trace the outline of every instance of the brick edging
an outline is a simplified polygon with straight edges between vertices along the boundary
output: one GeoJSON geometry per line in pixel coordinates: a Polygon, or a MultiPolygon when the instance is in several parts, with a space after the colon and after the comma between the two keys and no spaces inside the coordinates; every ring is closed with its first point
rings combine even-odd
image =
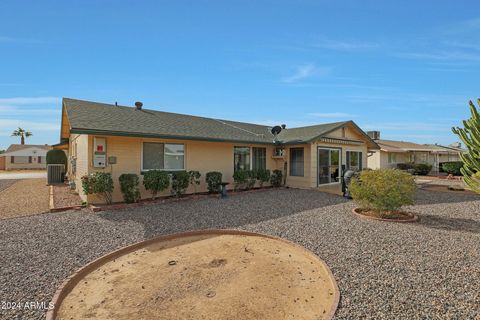
{"type": "Polygon", "coordinates": [[[104,255],[94,260],[82,267],[65,279],[55,293],[51,301],[54,307],[48,310],[46,316],[46,320],[55,320],[57,315],[58,310],[65,298],[84,277],[108,262],[121,256],[125,255],[152,244],[161,241],[166,241],[188,236],[195,236],[212,234],[221,235],[238,235],[262,237],[284,242],[309,254],[314,257],[325,269],[333,287],[334,291],[333,303],[331,308],[326,315],[326,319],[332,319],[338,307],[340,299],[340,292],[338,286],[331,270],[325,262],[313,252],[300,245],[284,239],[275,236],[239,230],[223,229],[210,229],[208,230],[198,230],[167,235],[157,237],[126,246],[104,255]]]}
{"type": "Polygon", "coordinates": [[[365,215],[358,212],[356,211],[360,209],[361,208],[353,208],[352,211],[355,215],[361,218],[366,219],[382,221],[391,222],[408,223],[417,222],[419,219],[419,217],[413,213],[409,212],[402,212],[404,213],[409,216],[410,216],[410,219],[391,219],[381,218],[365,215]]]}

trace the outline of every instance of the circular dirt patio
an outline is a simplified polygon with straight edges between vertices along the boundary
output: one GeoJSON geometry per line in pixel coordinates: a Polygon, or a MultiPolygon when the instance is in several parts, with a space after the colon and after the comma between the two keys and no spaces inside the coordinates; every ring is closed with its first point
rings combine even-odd
{"type": "Polygon", "coordinates": [[[92,262],[70,277],[57,292],[54,298],[55,309],[47,315],[47,319],[175,319],[227,319],[231,318],[254,319],[277,319],[290,318],[313,319],[329,319],[334,315],[339,299],[339,291],[329,268],[314,254],[302,247],[278,238],[247,232],[223,230],[212,230],[177,234],[146,241],[121,249],[92,262]]]}

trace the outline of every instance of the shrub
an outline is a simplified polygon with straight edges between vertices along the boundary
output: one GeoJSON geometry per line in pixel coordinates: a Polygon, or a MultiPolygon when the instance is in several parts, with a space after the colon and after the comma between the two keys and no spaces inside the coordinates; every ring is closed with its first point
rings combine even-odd
{"type": "Polygon", "coordinates": [[[406,170],[413,169],[414,165],[411,163],[398,163],[397,165],[397,169],[402,170],[406,170]]]}
{"type": "Polygon", "coordinates": [[[461,176],[462,174],[460,170],[462,168],[463,164],[464,163],[460,161],[456,161],[454,162],[445,162],[441,164],[441,167],[444,172],[457,176],[461,176]]]}
{"type": "Polygon", "coordinates": [[[170,178],[168,173],[164,171],[158,170],[152,170],[144,172],[143,184],[146,190],[150,191],[151,195],[154,200],[157,194],[157,193],[165,190],[169,187],[170,183],[170,178]]]}
{"type": "Polygon", "coordinates": [[[420,163],[421,164],[414,164],[413,167],[415,176],[416,175],[427,175],[431,170],[433,165],[420,163]]]}
{"type": "Polygon", "coordinates": [[[394,169],[377,169],[379,170],[364,171],[360,172],[358,178],[353,178],[349,186],[349,190],[353,199],[364,209],[371,210],[382,215],[388,215],[388,213],[399,209],[403,206],[413,204],[414,196],[416,189],[415,181],[413,176],[400,170],[394,169]]]}
{"type": "Polygon", "coordinates": [[[206,176],[207,188],[210,193],[219,193],[222,180],[222,173],[214,171],[206,173],[206,176]]]}
{"type": "Polygon", "coordinates": [[[249,178],[249,174],[247,170],[236,170],[233,175],[234,183],[234,189],[237,190],[247,186],[247,179],[249,178]]]}
{"type": "Polygon", "coordinates": [[[273,170],[273,171],[270,178],[270,182],[273,187],[279,187],[283,184],[282,183],[283,174],[281,170],[275,169],[277,170],[273,170]]]}
{"type": "Polygon", "coordinates": [[[112,204],[112,193],[114,188],[113,181],[111,173],[101,172],[97,172],[92,174],[83,176],[81,179],[82,181],[82,187],[83,191],[86,195],[93,194],[97,194],[104,199],[106,204],[112,204]]]}
{"type": "Polygon", "coordinates": [[[171,173],[172,179],[172,184],[171,188],[172,194],[176,196],[176,197],[180,197],[185,194],[187,188],[188,188],[190,181],[190,175],[188,172],[184,171],[175,171],[171,173]]]}
{"type": "Polygon", "coordinates": [[[138,187],[139,183],[139,179],[138,175],[134,174],[122,174],[119,178],[120,186],[123,197],[125,202],[128,203],[132,203],[137,202],[140,198],[140,192],[138,187]]]}
{"type": "Polygon", "coordinates": [[[262,169],[261,169],[256,172],[257,178],[259,181],[260,187],[264,187],[263,186],[264,183],[269,181],[270,179],[270,170],[262,169]]]}
{"type": "Polygon", "coordinates": [[[63,164],[65,167],[65,171],[67,171],[67,167],[68,163],[67,157],[64,151],[60,150],[57,150],[53,149],[54,150],[49,150],[46,154],[46,161],[47,165],[50,164],[63,164]]]}
{"type": "Polygon", "coordinates": [[[251,170],[247,170],[246,173],[246,189],[250,189],[254,187],[257,179],[257,174],[255,171],[251,170]]]}
{"type": "Polygon", "coordinates": [[[196,188],[200,183],[200,179],[201,175],[199,171],[193,171],[193,170],[188,172],[189,176],[189,182],[194,188],[194,193],[195,195],[197,191],[196,188]]]}

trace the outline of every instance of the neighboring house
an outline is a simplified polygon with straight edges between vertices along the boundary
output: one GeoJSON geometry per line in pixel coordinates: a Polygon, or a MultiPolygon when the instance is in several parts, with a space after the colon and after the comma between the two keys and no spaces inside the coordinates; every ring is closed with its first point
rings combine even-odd
{"type": "Polygon", "coordinates": [[[7,149],[5,153],[0,154],[0,170],[40,169],[46,169],[46,152],[52,148],[47,145],[29,145],[13,144],[7,149]]]}
{"type": "Polygon", "coordinates": [[[368,167],[372,169],[385,168],[396,168],[399,163],[423,163],[432,165],[432,169],[431,173],[436,174],[440,171],[440,167],[443,162],[460,161],[460,153],[464,151],[459,144],[456,145],[444,146],[436,144],[419,144],[411,142],[388,140],[381,140],[379,131],[371,131],[367,134],[380,146],[380,150],[372,154],[368,159],[368,167]]]}
{"type": "MultiPolygon", "coordinates": [[[[206,191],[205,174],[210,171],[222,172],[224,181],[232,183],[234,170],[243,169],[255,169],[283,170],[287,186],[299,188],[318,188],[325,191],[340,192],[340,178],[342,174],[342,166],[360,169],[366,165],[368,151],[379,149],[376,143],[353,122],[349,121],[297,128],[285,128],[277,135],[273,135],[269,126],[200,117],[142,109],[140,102],[136,107],[119,106],[64,98],[62,104],[61,145],[65,146],[68,140],[68,154],[69,162],[68,177],[75,185],[83,200],[91,202],[99,202],[96,198],[91,196],[87,197],[82,193],[81,176],[98,171],[111,172],[115,183],[114,201],[122,201],[118,179],[122,173],[132,173],[139,174],[150,169],[171,170],[197,170],[202,174],[201,183],[197,191],[206,191]]],[[[149,195],[140,184],[142,198],[149,195]]]]}

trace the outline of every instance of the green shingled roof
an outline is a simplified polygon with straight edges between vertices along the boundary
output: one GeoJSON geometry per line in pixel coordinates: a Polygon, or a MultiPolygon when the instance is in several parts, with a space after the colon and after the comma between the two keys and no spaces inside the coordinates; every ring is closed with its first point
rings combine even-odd
{"type": "MultiPolygon", "coordinates": [[[[272,144],[274,140],[270,126],[201,117],[145,109],[137,110],[133,107],[120,106],[73,99],[63,98],[64,112],[68,115],[71,133],[82,133],[87,134],[129,136],[169,138],[176,139],[237,142],[267,144],[272,144]]],[[[284,129],[277,137],[279,143],[308,143],[325,134],[352,122],[346,121],[305,127],[284,129]]]]}

